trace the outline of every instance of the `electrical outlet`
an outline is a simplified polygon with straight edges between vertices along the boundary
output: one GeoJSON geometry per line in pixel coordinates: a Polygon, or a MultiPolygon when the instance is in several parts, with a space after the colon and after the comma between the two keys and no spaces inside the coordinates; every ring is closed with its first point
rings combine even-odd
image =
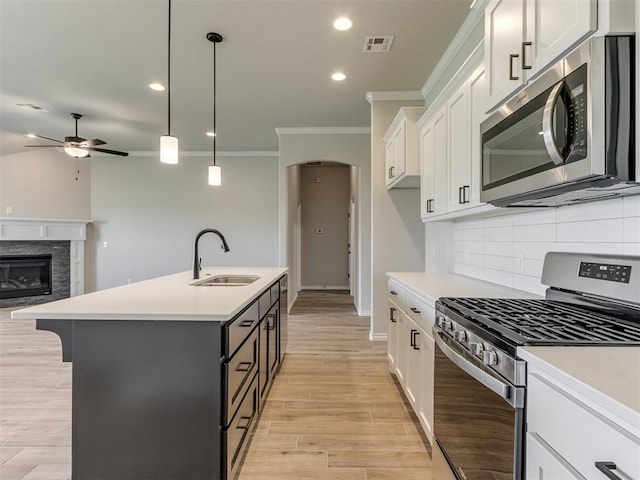
{"type": "Polygon", "coordinates": [[[524,253],[521,253],[516,256],[516,270],[519,272],[524,272],[525,270],[525,262],[526,258],[524,253]]]}
{"type": "Polygon", "coordinates": [[[127,279],[127,284],[131,284],[132,283],[132,279],[130,278],[127,279]]]}
{"type": "Polygon", "coordinates": [[[7,206],[5,209],[6,214],[7,214],[11,215],[12,213],[12,208],[11,206],[7,206]]]}
{"type": "Polygon", "coordinates": [[[103,248],[108,248],[108,243],[109,242],[105,241],[103,243],[103,248]]]}

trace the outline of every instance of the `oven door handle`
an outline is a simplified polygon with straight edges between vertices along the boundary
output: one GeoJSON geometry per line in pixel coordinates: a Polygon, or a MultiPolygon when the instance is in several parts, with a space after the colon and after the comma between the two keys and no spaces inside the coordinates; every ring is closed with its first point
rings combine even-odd
{"type": "Polygon", "coordinates": [[[434,334],[435,343],[440,349],[451,361],[465,372],[505,400],[510,405],[515,408],[523,408],[522,401],[515,393],[514,389],[510,384],[503,382],[474,365],[464,358],[443,340],[440,331],[434,329],[434,334]]]}

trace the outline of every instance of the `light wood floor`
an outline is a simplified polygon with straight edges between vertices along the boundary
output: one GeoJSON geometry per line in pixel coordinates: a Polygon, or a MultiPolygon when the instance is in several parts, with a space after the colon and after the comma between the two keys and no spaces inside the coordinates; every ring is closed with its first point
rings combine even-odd
{"type": "MultiPolygon", "coordinates": [[[[279,375],[275,380],[238,480],[385,480],[433,480],[430,458],[417,428],[388,372],[385,342],[368,341],[369,318],[356,316],[351,297],[342,293],[302,292],[289,317],[289,340],[288,353],[279,375]]],[[[60,342],[55,334],[35,330],[34,322],[9,320],[9,310],[0,313],[0,480],[70,480],[71,442],[71,364],[61,362],[60,342]]]]}

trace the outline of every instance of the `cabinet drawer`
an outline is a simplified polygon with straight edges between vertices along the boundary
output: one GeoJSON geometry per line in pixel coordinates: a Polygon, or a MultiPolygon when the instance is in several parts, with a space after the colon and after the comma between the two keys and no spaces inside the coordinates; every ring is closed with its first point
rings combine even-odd
{"type": "Polygon", "coordinates": [[[568,480],[578,480],[582,477],[575,475],[571,468],[558,454],[541,443],[538,436],[530,433],[526,436],[526,479],[531,480],[561,479],[568,480]]]}
{"type": "Polygon", "coordinates": [[[393,280],[389,279],[388,282],[388,297],[391,299],[402,308],[403,306],[405,291],[398,283],[393,280]]]}
{"type": "Polygon", "coordinates": [[[406,312],[416,323],[420,327],[431,336],[432,327],[433,327],[435,319],[435,314],[434,307],[425,302],[415,295],[407,291],[406,296],[406,312]]]}
{"type": "Polygon", "coordinates": [[[278,299],[279,301],[280,291],[280,286],[279,282],[277,282],[271,287],[270,292],[270,300],[272,306],[278,299]]]}
{"type": "Polygon", "coordinates": [[[227,363],[224,364],[224,382],[227,399],[224,417],[224,427],[228,425],[243,397],[250,380],[257,371],[258,363],[259,342],[258,329],[254,329],[252,333],[247,340],[227,363]]]}
{"type": "Polygon", "coordinates": [[[262,319],[269,311],[272,306],[270,288],[260,296],[258,301],[259,305],[259,318],[262,319]]]}
{"type": "Polygon", "coordinates": [[[246,310],[240,314],[232,321],[225,325],[224,329],[225,333],[225,342],[224,353],[227,358],[231,357],[251,332],[258,323],[258,303],[254,301],[246,310]]]}
{"type": "Polygon", "coordinates": [[[255,376],[240,405],[237,412],[228,428],[223,433],[223,441],[225,456],[226,479],[230,480],[234,479],[242,462],[243,455],[248,446],[248,442],[253,425],[257,418],[258,404],[258,378],[255,376]]]}
{"type": "Polygon", "coordinates": [[[623,478],[640,479],[640,438],[616,424],[602,413],[597,412],[544,375],[534,370],[529,373],[527,389],[528,393],[528,432],[539,435],[544,441],[582,475],[590,479],[605,479],[605,475],[595,468],[595,462],[611,461],[617,465],[616,474],[623,478]]]}

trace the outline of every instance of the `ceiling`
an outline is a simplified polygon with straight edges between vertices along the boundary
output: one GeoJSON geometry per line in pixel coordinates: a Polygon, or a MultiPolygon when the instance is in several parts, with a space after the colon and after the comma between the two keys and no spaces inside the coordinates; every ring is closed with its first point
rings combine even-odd
{"type": "MultiPolygon", "coordinates": [[[[217,46],[217,151],[278,151],[277,127],[369,127],[370,107],[364,96],[369,91],[419,91],[469,11],[470,0],[172,0],[171,95],[171,133],[179,138],[181,151],[209,151],[213,140],[204,133],[213,126],[213,44],[206,40],[207,32],[219,32],[225,40],[217,46]],[[365,35],[395,35],[392,47],[389,53],[363,53],[365,35]],[[347,15],[355,22],[352,29],[343,33],[332,28],[332,20],[341,15],[347,15]],[[344,82],[333,82],[329,75],[339,69],[348,76],[344,82]]],[[[87,138],[100,138],[108,142],[105,148],[135,152],[157,152],[160,135],[167,134],[167,92],[153,92],[147,84],[167,81],[167,0],[1,0],[0,7],[0,155],[30,151],[23,145],[48,142],[24,138],[27,131],[60,140],[75,133],[71,111],[86,115],[80,121],[78,135],[87,138]],[[36,111],[16,104],[37,104],[47,111],[36,111]]]]}

